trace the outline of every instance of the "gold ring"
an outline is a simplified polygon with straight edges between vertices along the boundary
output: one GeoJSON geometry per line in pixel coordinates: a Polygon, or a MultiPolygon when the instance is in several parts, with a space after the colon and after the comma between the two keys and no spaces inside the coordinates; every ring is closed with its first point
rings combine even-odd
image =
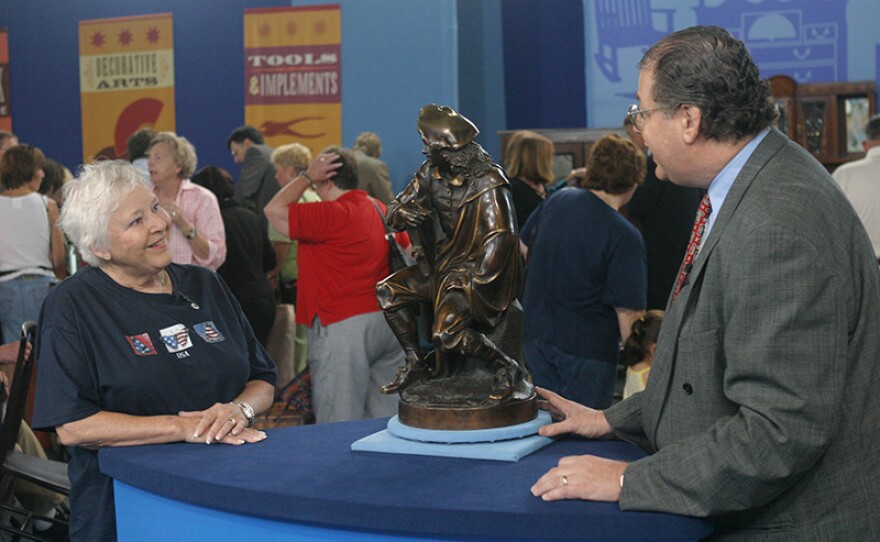
{"type": "Polygon", "coordinates": [[[563,475],[561,478],[562,480],[562,484],[563,486],[567,486],[569,482],[568,481],[567,476],[563,475]]]}
{"type": "Polygon", "coordinates": [[[235,424],[237,422],[233,419],[231,418],[226,421],[229,423],[235,424]]]}

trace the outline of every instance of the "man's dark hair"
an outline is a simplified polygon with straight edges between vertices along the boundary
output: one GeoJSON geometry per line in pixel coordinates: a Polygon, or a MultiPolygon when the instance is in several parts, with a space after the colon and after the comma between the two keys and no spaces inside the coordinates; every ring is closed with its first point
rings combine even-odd
{"type": "Polygon", "coordinates": [[[329,180],[341,190],[353,190],[359,187],[358,175],[356,161],[352,152],[350,149],[337,146],[331,146],[323,149],[322,154],[336,154],[337,158],[333,162],[342,162],[342,166],[336,170],[336,175],[329,180]]]}
{"type": "Polygon", "coordinates": [[[227,142],[227,148],[231,147],[231,143],[234,142],[240,144],[247,140],[251,141],[255,144],[264,144],[265,140],[262,134],[256,128],[246,125],[235,129],[230,135],[227,142]]]}
{"type": "Polygon", "coordinates": [[[42,168],[44,173],[44,177],[38,190],[40,194],[49,195],[60,189],[64,183],[65,175],[64,167],[58,162],[52,159],[47,158],[42,168]]]}
{"type": "Polygon", "coordinates": [[[869,141],[880,141],[880,114],[871,117],[868,121],[866,128],[866,139],[869,141]]]}
{"type": "Polygon", "coordinates": [[[152,128],[141,128],[130,135],[127,141],[127,152],[128,160],[132,162],[137,159],[147,157],[151,142],[156,133],[152,128]]]}
{"type": "Polygon", "coordinates": [[[190,181],[207,189],[213,193],[221,203],[233,197],[234,191],[234,185],[232,177],[228,172],[221,168],[213,165],[209,165],[202,168],[192,176],[190,181]]]}
{"type": "Polygon", "coordinates": [[[9,131],[4,130],[0,130],[0,146],[8,139],[9,139],[17,137],[15,134],[9,131]]]}
{"type": "Polygon", "coordinates": [[[651,69],[653,73],[653,98],[659,105],[673,110],[684,104],[696,105],[702,111],[701,136],[722,141],[736,141],[755,134],[774,123],[777,115],[768,82],[760,77],[759,71],[743,43],[733,37],[723,28],[711,26],[695,26],[671,34],[660,40],[647,51],[640,62],[640,69],[651,69]]]}

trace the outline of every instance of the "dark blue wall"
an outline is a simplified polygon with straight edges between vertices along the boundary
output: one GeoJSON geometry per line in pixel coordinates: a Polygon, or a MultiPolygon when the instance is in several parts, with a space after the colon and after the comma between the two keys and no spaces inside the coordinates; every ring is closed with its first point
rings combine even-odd
{"type": "Polygon", "coordinates": [[[585,91],[584,48],[584,16],[582,0],[505,0],[502,4],[502,16],[504,39],[504,61],[507,129],[587,127],[585,91]]]}

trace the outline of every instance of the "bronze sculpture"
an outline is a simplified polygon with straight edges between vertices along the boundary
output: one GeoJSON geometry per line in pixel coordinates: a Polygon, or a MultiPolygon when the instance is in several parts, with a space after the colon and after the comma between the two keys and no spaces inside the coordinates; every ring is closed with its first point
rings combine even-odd
{"type": "Polygon", "coordinates": [[[511,195],[505,173],[474,140],[479,131],[473,123],[450,108],[433,104],[421,108],[417,125],[427,158],[410,183],[388,206],[387,222],[394,231],[408,230],[412,239],[417,263],[393,274],[377,284],[377,295],[390,327],[407,354],[405,365],[398,370],[397,378],[382,389],[383,393],[401,393],[400,414],[402,422],[429,428],[470,428],[506,425],[526,421],[535,416],[535,397],[529,376],[521,361],[521,308],[516,298],[521,289],[522,267],[511,195]],[[424,352],[419,343],[419,319],[426,340],[434,344],[434,353],[424,352]]]}

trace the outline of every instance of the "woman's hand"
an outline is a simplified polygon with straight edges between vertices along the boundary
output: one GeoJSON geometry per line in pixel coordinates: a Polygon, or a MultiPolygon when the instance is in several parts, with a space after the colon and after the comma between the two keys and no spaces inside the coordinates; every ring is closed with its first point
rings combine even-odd
{"type": "Polygon", "coordinates": [[[169,202],[167,203],[161,203],[162,208],[166,211],[171,219],[172,223],[179,228],[181,224],[180,224],[184,219],[181,211],[179,207],[174,203],[169,202]]]}
{"type": "Polygon", "coordinates": [[[342,162],[337,154],[333,153],[324,153],[319,155],[312,161],[307,170],[307,179],[309,178],[316,184],[329,180],[336,175],[336,170],[342,166],[342,162]]]}
{"type": "Polygon", "coordinates": [[[536,386],[536,391],[543,400],[539,402],[539,407],[550,412],[552,417],[557,422],[539,428],[539,435],[547,437],[551,437],[569,433],[579,435],[588,438],[601,438],[609,435],[612,431],[602,411],[589,408],[573,401],[565,399],[551,391],[536,386]]]}
{"type": "Polygon", "coordinates": [[[557,466],[546,473],[531,488],[532,494],[545,500],[578,499],[597,501],[614,502],[619,500],[622,488],[622,478],[629,463],[588,455],[563,457],[557,466]]]}
{"type": "MultiPolygon", "coordinates": [[[[199,422],[192,434],[187,436],[187,442],[202,442],[209,444],[217,442],[244,444],[236,441],[244,439],[243,435],[247,433],[247,438],[254,438],[253,433],[263,434],[261,440],[265,438],[265,433],[248,428],[248,421],[240,407],[232,403],[216,403],[208,409],[201,411],[181,411],[178,415],[184,418],[198,418],[199,422]]],[[[256,442],[257,440],[245,440],[249,442],[256,442]]]]}

